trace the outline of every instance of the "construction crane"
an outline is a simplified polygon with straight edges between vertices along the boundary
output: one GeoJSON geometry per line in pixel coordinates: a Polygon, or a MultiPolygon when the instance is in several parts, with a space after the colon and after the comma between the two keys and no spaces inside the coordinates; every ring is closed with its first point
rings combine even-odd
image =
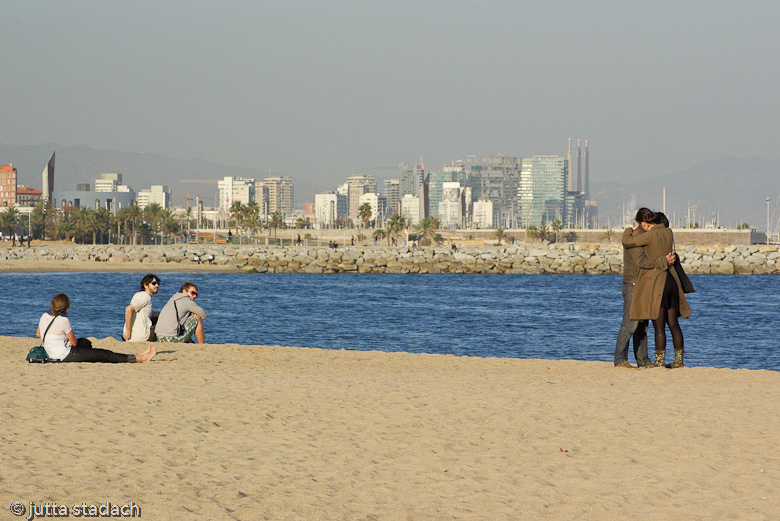
{"type": "Polygon", "coordinates": [[[190,202],[193,198],[191,197],[189,192],[188,191],[186,197],[180,196],[171,196],[172,199],[186,199],[187,203],[187,208],[190,208],[190,202]]]}

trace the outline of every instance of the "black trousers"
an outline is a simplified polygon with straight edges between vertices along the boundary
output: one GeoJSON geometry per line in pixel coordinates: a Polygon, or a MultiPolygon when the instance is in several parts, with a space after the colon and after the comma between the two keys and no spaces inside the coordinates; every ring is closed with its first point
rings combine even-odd
{"type": "Polygon", "coordinates": [[[120,354],[109,350],[93,348],[90,341],[84,338],[79,338],[76,346],[72,347],[69,355],[61,362],[93,362],[116,363],[128,363],[135,362],[135,355],[120,354]]]}

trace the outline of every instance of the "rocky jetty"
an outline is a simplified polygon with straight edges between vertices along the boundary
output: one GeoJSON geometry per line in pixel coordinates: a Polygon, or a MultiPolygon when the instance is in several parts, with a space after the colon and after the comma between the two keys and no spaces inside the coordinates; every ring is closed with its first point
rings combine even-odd
{"type": "MultiPolygon", "coordinates": [[[[341,247],[335,250],[324,246],[298,246],[294,247],[196,244],[159,246],[61,245],[9,248],[0,251],[0,261],[70,261],[133,264],[177,264],[181,267],[195,264],[193,260],[197,254],[203,262],[212,254],[214,264],[232,269],[260,273],[418,273],[573,274],[618,274],[622,272],[622,247],[617,244],[543,243],[516,243],[511,246],[464,247],[454,250],[449,247],[401,247],[367,246],[341,247]]],[[[780,274],[780,253],[777,246],[757,245],[708,246],[685,246],[678,250],[684,267],[689,274],[780,274]]]]}

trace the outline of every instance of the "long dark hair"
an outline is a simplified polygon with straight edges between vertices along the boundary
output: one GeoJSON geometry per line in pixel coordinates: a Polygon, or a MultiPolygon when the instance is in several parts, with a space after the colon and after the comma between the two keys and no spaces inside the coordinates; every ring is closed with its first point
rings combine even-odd
{"type": "Polygon", "coordinates": [[[653,217],[652,223],[655,224],[663,224],[667,229],[670,225],[669,221],[665,214],[662,212],[656,212],[653,217]]]}

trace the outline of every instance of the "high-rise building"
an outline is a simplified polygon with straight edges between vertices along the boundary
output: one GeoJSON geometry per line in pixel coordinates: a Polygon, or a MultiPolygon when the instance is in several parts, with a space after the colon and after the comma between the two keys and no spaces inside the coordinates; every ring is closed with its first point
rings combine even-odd
{"type": "Polygon", "coordinates": [[[270,176],[264,178],[263,182],[264,186],[268,188],[268,205],[269,214],[279,213],[283,219],[294,215],[294,187],[290,176],[270,176]]]}
{"type": "Polygon", "coordinates": [[[377,193],[377,185],[373,175],[351,175],[347,177],[346,183],[348,188],[348,216],[355,224],[359,220],[358,211],[360,204],[360,198],[363,194],[370,193],[377,193]]]}
{"type": "Polygon", "coordinates": [[[566,193],[565,189],[568,167],[567,160],[559,156],[535,156],[522,160],[522,169],[517,190],[518,212],[517,218],[523,227],[532,225],[537,226],[559,220],[563,223],[567,222],[566,193]]]}
{"type": "Polygon", "coordinates": [[[400,214],[400,192],[399,179],[388,179],[384,181],[384,194],[386,199],[387,211],[388,216],[395,214],[400,214]]]}
{"type": "Polygon", "coordinates": [[[52,201],[52,197],[54,188],[55,151],[50,158],[42,172],[42,197],[47,201],[52,201]]]}
{"type": "Polygon", "coordinates": [[[403,162],[399,164],[399,198],[403,198],[404,195],[409,194],[417,196],[420,195],[420,189],[425,176],[424,165],[421,160],[418,164],[414,165],[408,162],[403,162]]]}
{"type": "Polygon", "coordinates": [[[239,177],[226,176],[222,180],[218,181],[219,197],[219,207],[221,212],[225,213],[229,213],[230,209],[234,202],[239,202],[245,205],[251,201],[255,200],[255,179],[246,179],[239,177]]]}
{"type": "Polygon", "coordinates": [[[0,166],[0,206],[6,207],[16,205],[17,201],[17,169],[13,167],[13,164],[9,164],[0,166]]]}
{"type": "MultiPolygon", "coordinates": [[[[523,163],[523,159],[519,157],[489,156],[472,177],[479,178],[480,184],[480,192],[474,196],[480,200],[493,202],[493,219],[494,225],[506,228],[515,228],[520,219],[517,210],[517,190],[523,163]]],[[[473,178],[472,183],[477,181],[473,178]]]]}

